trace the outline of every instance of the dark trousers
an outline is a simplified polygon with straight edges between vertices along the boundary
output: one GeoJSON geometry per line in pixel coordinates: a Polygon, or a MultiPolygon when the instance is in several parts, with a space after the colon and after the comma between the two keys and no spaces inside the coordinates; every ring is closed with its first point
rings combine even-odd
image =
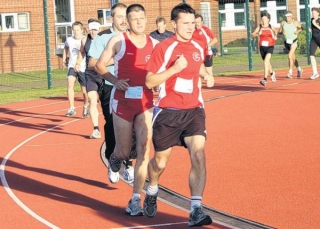
{"type": "Polygon", "coordinates": [[[109,103],[110,105],[110,96],[113,86],[105,84],[104,83],[99,94],[100,94],[100,101],[102,109],[103,114],[105,119],[104,131],[105,135],[106,149],[105,154],[108,161],[110,157],[114,150],[116,142],[115,143],[115,138],[113,124],[113,120],[112,115],[110,112],[109,103]]]}

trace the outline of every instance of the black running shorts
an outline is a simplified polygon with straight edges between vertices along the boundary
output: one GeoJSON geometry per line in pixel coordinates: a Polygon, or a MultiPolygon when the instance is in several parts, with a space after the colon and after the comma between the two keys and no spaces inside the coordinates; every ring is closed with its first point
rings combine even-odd
{"type": "Polygon", "coordinates": [[[185,110],[163,109],[156,107],[154,108],[153,123],[153,144],[156,151],[162,151],[174,146],[182,146],[187,147],[184,141],[184,137],[199,135],[206,137],[205,117],[205,113],[203,108],[197,108],[185,110]]]}
{"type": "Polygon", "coordinates": [[[86,83],[85,74],[84,72],[76,72],[75,73],[74,68],[69,68],[68,70],[67,77],[72,76],[76,77],[78,80],[81,86],[82,86],[86,87],[86,83]]]}

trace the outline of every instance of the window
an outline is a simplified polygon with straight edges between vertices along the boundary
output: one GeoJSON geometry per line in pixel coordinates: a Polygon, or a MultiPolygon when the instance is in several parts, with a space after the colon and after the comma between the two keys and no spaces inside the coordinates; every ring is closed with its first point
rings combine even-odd
{"type": "Polygon", "coordinates": [[[97,12],[98,16],[98,20],[99,20],[101,25],[104,26],[112,26],[111,15],[111,10],[109,9],[99,9],[97,12]]]}
{"type": "Polygon", "coordinates": [[[71,22],[71,12],[70,1],[68,0],[55,0],[55,7],[56,19],[56,23],[64,23],[71,22]]]}
{"type": "Polygon", "coordinates": [[[203,22],[204,22],[203,24],[211,29],[211,21],[210,6],[210,2],[200,2],[201,14],[203,17],[203,22]]]}
{"type": "Polygon", "coordinates": [[[279,24],[283,19],[285,12],[287,9],[287,5],[286,7],[287,1],[285,0],[277,0],[275,1],[266,1],[265,4],[266,2],[265,6],[260,8],[261,12],[267,11],[270,15],[271,17],[270,24],[274,26],[279,26],[279,24]]]}
{"type": "Polygon", "coordinates": [[[243,29],[245,29],[245,22],[246,24],[245,15],[245,5],[242,1],[242,3],[237,2],[239,3],[218,3],[220,4],[224,4],[224,7],[219,7],[219,13],[221,13],[221,25],[223,30],[243,29]],[[225,19],[228,18],[228,20],[225,19]]]}
{"type": "Polygon", "coordinates": [[[69,25],[61,26],[63,25],[61,25],[56,27],[56,36],[57,48],[63,49],[64,47],[65,41],[66,41],[68,37],[72,36],[72,27],[69,25]]]}
{"type": "Polygon", "coordinates": [[[6,13],[4,14],[0,14],[0,32],[11,32],[24,31],[28,31],[30,30],[30,26],[29,13],[6,13]]]}

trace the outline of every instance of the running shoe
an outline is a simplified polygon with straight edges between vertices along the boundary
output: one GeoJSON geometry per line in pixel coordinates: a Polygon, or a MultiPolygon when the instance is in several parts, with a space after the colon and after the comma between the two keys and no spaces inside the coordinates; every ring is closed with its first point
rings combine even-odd
{"type": "Polygon", "coordinates": [[[74,107],[70,107],[67,112],[66,115],[68,117],[74,116],[76,113],[75,108],[74,107]]]}
{"type": "Polygon", "coordinates": [[[266,86],[267,82],[264,78],[263,80],[260,81],[260,84],[264,86],[266,86]]]}
{"type": "Polygon", "coordinates": [[[119,172],[113,172],[110,165],[110,163],[109,161],[108,168],[108,177],[110,182],[114,184],[118,182],[119,180],[119,172]]]}
{"type": "Polygon", "coordinates": [[[203,211],[202,206],[196,205],[192,207],[194,208],[190,214],[188,225],[190,227],[199,227],[205,225],[210,225],[212,222],[212,220],[210,216],[203,213],[203,211]]]}
{"type": "Polygon", "coordinates": [[[89,107],[88,106],[84,106],[83,109],[83,118],[86,118],[90,116],[89,111],[89,107]]]}
{"type": "Polygon", "coordinates": [[[130,200],[126,209],[126,212],[132,216],[143,216],[144,214],[144,212],[142,208],[141,207],[140,203],[141,199],[139,198],[134,198],[130,200]]]}
{"type": "Polygon", "coordinates": [[[302,77],[303,69],[299,70],[301,71],[297,71],[297,79],[301,79],[302,77]]]}
{"type": "Polygon", "coordinates": [[[292,79],[292,73],[288,72],[287,77],[288,78],[292,79]]]}
{"type": "Polygon", "coordinates": [[[119,180],[119,171],[121,167],[122,161],[117,159],[112,153],[109,159],[108,170],[108,177],[111,183],[117,183],[119,180]]]}
{"type": "Polygon", "coordinates": [[[274,84],[276,81],[276,75],[274,71],[271,73],[271,80],[274,84]]]}
{"type": "Polygon", "coordinates": [[[101,138],[101,133],[98,129],[94,129],[91,135],[90,134],[90,139],[97,139],[101,138]]]}
{"type": "Polygon", "coordinates": [[[147,193],[144,201],[144,212],[149,218],[150,216],[150,218],[155,216],[157,212],[157,204],[156,202],[157,198],[157,194],[155,195],[149,195],[147,193]]]}
{"type": "Polygon", "coordinates": [[[312,79],[312,80],[320,77],[319,76],[319,75],[320,74],[317,73],[313,74],[311,77],[310,75],[310,79],[312,79]]]}
{"type": "Polygon", "coordinates": [[[128,166],[130,167],[128,168],[125,167],[123,175],[123,180],[124,178],[125,182],[129,184],[133,182],[134,180],[134,168],[132,166],[128,166]]]}

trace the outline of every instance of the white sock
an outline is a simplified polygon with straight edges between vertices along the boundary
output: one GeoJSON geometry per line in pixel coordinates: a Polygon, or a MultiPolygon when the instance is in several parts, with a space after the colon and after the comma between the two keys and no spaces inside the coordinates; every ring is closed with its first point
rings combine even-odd
{"type": "Polygon", "coordinates": [[[138,193],[133,193],[132,198],[133,199],[141,198],[139,197],[142,196],[138,193]]]}
{"type": "Polygon", "coordinates": [[[312,66],[313,74],[318,74],[317,67],[318,66],[314,66],[313,68],[312,66]]]}
{"type": "Polygon", "coordinates": [[[193,210],[193,206],[197,205],[200,206],[201,206],[202,196],[191,196],[191,213],[193,210]]]}
{"type": "Polygon", "coordinates": [[[289,69],[289,74],[292,74],[292,69],[289,69]]]}
{"type": "Polygon", "coordinates": [[[158,185],[153,186],[149,185],[148,184],[147,191],[148,196],[149,195],[153,195],[153,196],[157,194],[159,189],[158,186],[158,185]]]}
{"type": "Polygon", "coordinates": [[[297,68],[297,71],[301,72],[301,67],[299,65],[297,68]]]}

